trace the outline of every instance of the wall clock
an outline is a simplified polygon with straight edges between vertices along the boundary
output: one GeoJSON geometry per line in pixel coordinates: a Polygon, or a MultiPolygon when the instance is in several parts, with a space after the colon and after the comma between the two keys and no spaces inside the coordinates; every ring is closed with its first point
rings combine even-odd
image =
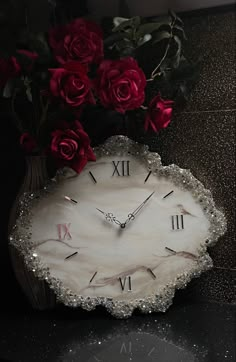
{"type": "Polygon", "coordinates": [[[59,173],[51,183],[39,192],[24,195],[21,201],[21,212],[10,238],[10,243],[20,251],[28,267],[38,278],[46,280],[54,291],[58,301],[72,307],[79,306],[87,310],[92,310],[99,305],[103,305],[114,317],[121,318],[130,317],[136,308],[145,313],[167,310],[171,304],[176,289],[184,288],[192,278],[212,267],[212,261],[207,252],[207,247],[214,244],[225,231],[226,223],[223,213],[216,208],[210,192],[190,172],[175,165],[163,166],[159,155],[149,151],[147,146],[136,143],[124,136],[113,136],[95,150],[97,161],[87,164],[80,176],[66,169],[59,173]]]}

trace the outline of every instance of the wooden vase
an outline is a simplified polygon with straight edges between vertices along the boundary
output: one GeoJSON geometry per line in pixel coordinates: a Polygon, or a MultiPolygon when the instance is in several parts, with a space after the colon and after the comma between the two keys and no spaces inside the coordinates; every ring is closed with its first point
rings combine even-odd
{"type": "MultiPolygon", "coordinates": [[[[33,272],[29,271],[24,261],[22,256],[15,247],[9,244],[9,251],[13,269],[17,280],[33,309],[43,310],[55,308],[56,300],[54,292],[50,289],[47,283],[43,280],[39,280],[34,276],[33,272]]],[[[19,205],[20,197],[26,192],[33,192],[42,189],[49,179],[47,168],[47,158],[40,156],[30,156],[26,158],[26,172],[23,181],[12,208],[10,214],[8,228],[8,233],[10,234],[13,227],[19,214],[19,205]]]]}

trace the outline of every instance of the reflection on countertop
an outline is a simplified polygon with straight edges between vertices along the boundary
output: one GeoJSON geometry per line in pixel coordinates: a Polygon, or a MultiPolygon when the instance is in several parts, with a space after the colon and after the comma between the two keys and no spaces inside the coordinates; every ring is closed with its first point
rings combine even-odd
{"type": "Polygon", "coordinates": [[[128,361],[139,362],[152,362],[156,361],[165,362],[210,362],[235,361],[235,306],[230,305],[202,303],[198,304],[190,304],[176,303],[164,314],[145,315],[137,314],[126,320],[117,320],[108,315],[104,310],[98,310],[94,312],[87,312],[80,310],[71,310],[64,307],[60,310],[48,312],[38,312],[30,310],[19,312],[10,311],[0,314],[1,335],[0,340],[0,359],[17,362],[32,362],[36,361],[53,362],[124,362],[128,361]]]}

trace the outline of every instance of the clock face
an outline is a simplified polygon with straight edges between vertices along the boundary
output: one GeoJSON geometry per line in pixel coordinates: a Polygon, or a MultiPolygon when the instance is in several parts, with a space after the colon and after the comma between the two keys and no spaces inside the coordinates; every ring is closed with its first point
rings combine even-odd
{"type": "Polygon", "coordinates": [[[212,266],[212,262],[206,251],[206,243],[211,244],[224,232],[225,226],[224,216],[216,208],[209,192],[186,170],[182,170],[176,165],[162,167],[159,155],[149,152],[145,146],[138,145],[124,137],[118,136],[110,139],[101,147],[96,149],[97,161],[93,163],[88,163],[80,175],[65,172],[63,176],[58,176],[54,183],[39,194],[30,195],[24,200],[25,213],[18,221],[15,233],[11,238],[13,244],[21,250],[30,266],[40,278],[46,278],[56,292],[58,299],[68,305],[92,309],[99,304],[105,305],[111,313],[118,317],[128,317],[136,307],[145,312],[164,310],[171,304],[175,288],[182,288],[193,277],[212,266]],[[27,229],[27,237],[22,237],[27,229]]]}

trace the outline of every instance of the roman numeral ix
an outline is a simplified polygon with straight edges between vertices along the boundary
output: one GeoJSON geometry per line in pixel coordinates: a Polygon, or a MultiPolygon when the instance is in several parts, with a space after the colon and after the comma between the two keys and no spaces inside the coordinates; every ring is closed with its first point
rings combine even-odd
{"type": "Polygon", "coordinates": [[[113,172],[112,177],[115,176],[130,176],[130,171],[129,162],[131,161],[112,161],[114,168],[113,172]]]}
{"type": "Polygon", "coordinates": [[[57,224],[57,227],[59,240],[65,240],[66,238],[68,239],[72,239],[72,236],[69,230],[71,224],[69,223],[65,223],[61,224],[57,224]]]}

